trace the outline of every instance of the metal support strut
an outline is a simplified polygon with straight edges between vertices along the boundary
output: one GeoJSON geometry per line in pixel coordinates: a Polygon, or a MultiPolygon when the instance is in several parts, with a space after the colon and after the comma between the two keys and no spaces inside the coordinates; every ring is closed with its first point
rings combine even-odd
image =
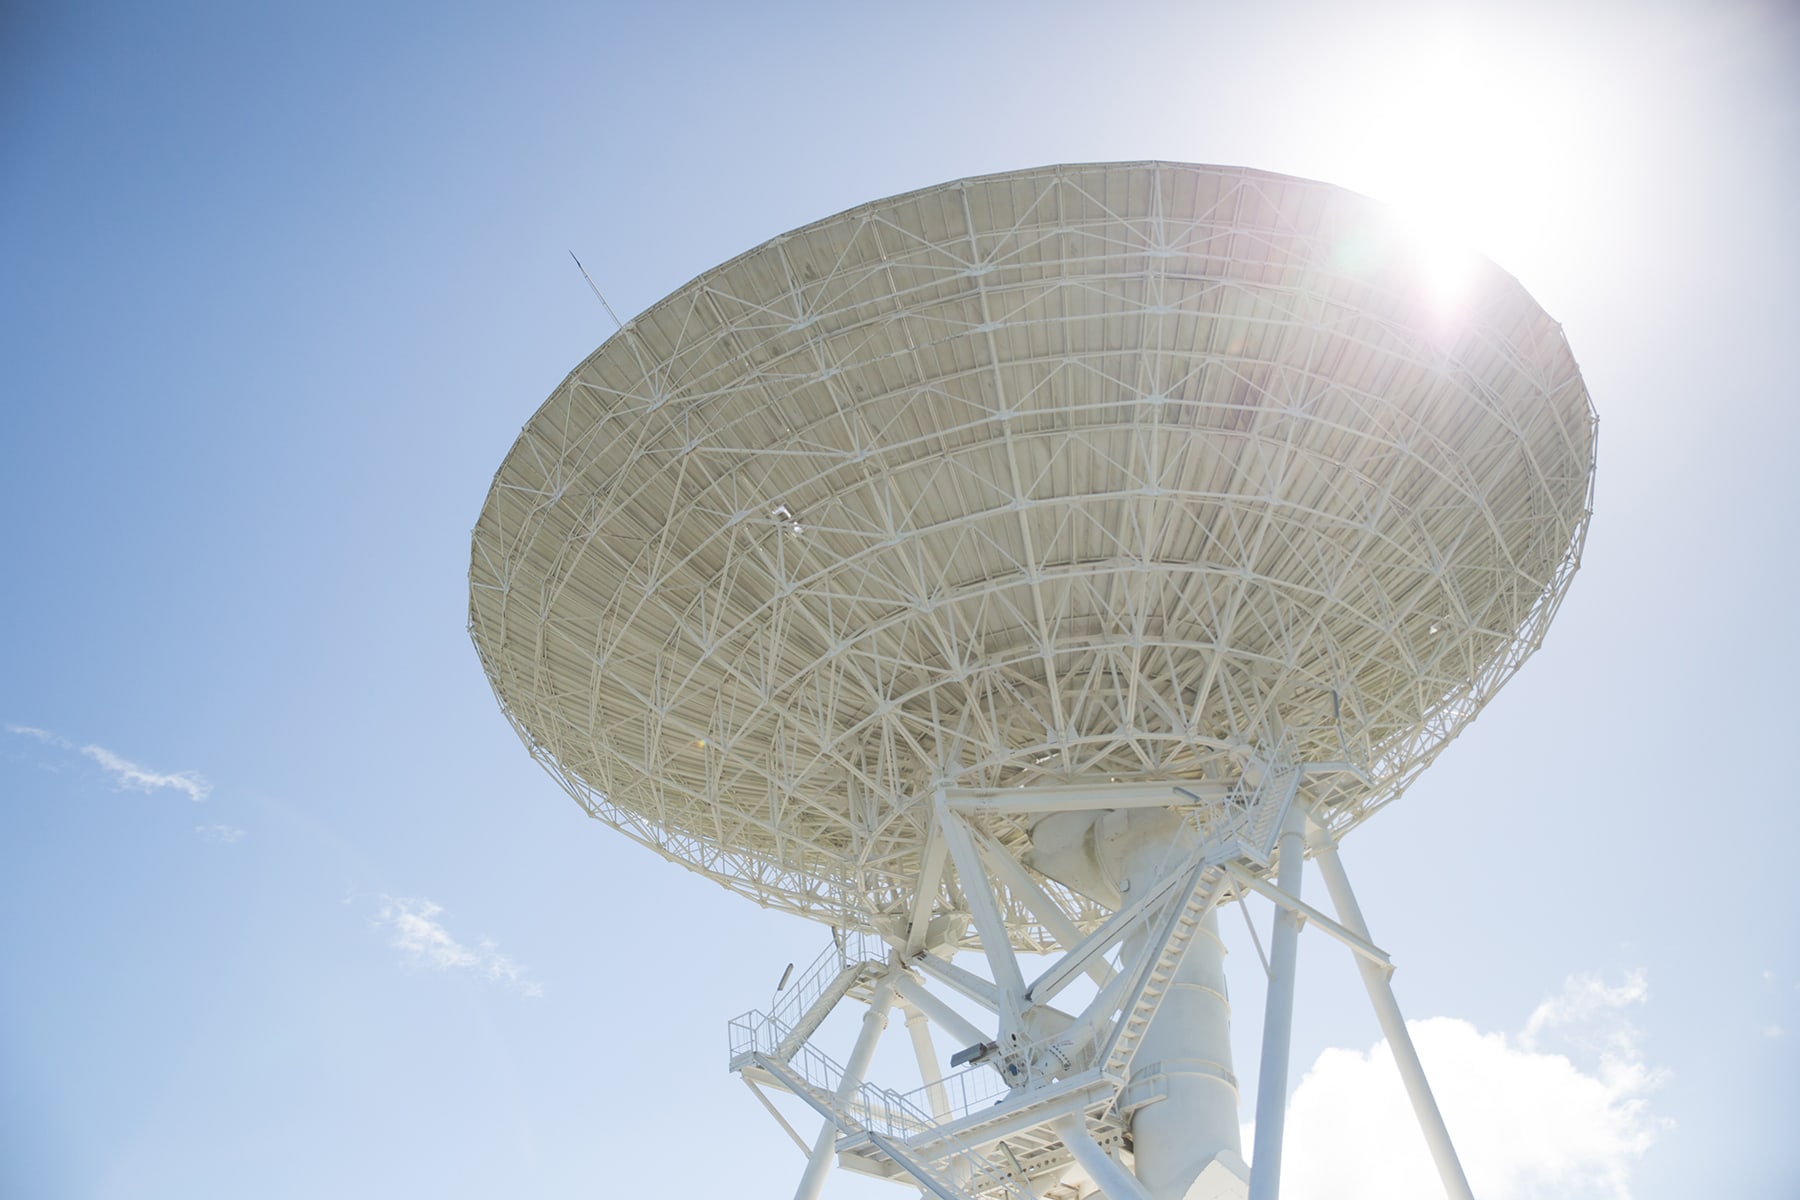
{"type": "MultiPolygon", "coordinates": [[[[858,1089],[873,1057],[879,1037],[886,1024],[887,1012],[893,1000],[892,970],[876,987],[836,1093],[839,1101],[847,1101],[858,1089]]],[[[824,1123],[815,1141],[805,1170],[795,1193],[795,1200],[817,1200],[835,1158],[835,1147],[840,1132],[836,1124],[828,1119],[824,1123]]]]}
{"type": "MultiPolygon", "coordinates": [[[[1288,906],[1276,905],[1270,948],[1269,975],[1259,1075],[1249,1200],[1276,1200],[1278,1195],[1286,1107],[1298,942],[1301,926],[1300,914],[1288,906]]],[[[1295,806],[1279,838],[1277,885],[1282,892],[1296,900],[1300,899],[1305,849],[1299,807],[1295,806]]]]}
{"type": "MultiPolygon", "coordinates": [[[[1363,955],[1356,955],[1356,963],[1397,1066],[1449,1200],[1473,1200],[1473,1194],[1450,1139],[1449,1133],[1434,1099],[1389,982],[1389,973],[1363,955]]],[[[1342,925],[1367,941],[1368,929],[1337,852],[1335,842],[1327,831],[1314,829],[1314,856],[1342,925]]]]}

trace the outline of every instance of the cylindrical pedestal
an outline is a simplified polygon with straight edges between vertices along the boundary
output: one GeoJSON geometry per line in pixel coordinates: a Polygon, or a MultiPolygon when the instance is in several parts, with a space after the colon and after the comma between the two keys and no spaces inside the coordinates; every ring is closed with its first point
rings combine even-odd
{"type": "MultiPolygon", "coordinates": [[[[1225,951],[1215,913],[1209,913],[1190,941],[1132,1061],[1130,1083],[1164,1075],[1167,1097],[1136,1110],[1131,1119],[1136,1175],[1153,1200],[1182,1200],[1202,1171],[1218,1157],[1236,1173],[1242,1168],[1237,1082],[1231,1069],[1229,1011],[1224,966],[1225,951]]],[[[1134,812],[1122,836],[1115,835],[1107,849],[1117,856],[1112,874],[1127,899],[1154,885],[1165,872],[1183,865],[1191,832],[1185,822],[1169,813],[1134,812]]],[[[1126,941],[1127,956],[1136,957],[1154,929],[1149,923],[1126,941]]]]}
{"type": "Polygon", "coordinates": [[[1224,974],[1224,950],[1214,914],[1209,914],[1189,945],[1165,995],[1134,1056],[1130,1079],[1134,1083],[1161,1072],[1166,1078],[1167,1097],[1137,1110],[1131,1120],[1137,1176],[1154,1200],[1181,1200],[1203,1169],[1224,1152],[1233,1165],[1241,1154],[1237,1084],[1230,1065],[1229,1011],[1224,974]]]}

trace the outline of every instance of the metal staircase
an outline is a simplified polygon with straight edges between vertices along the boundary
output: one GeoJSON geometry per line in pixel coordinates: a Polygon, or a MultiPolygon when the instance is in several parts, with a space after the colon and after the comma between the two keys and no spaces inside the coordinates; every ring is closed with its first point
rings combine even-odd
{"type": "Polygon", "coordinates": [[[1124,1080],[1139,1043],[1154,1018],[1180,964],[1181,958],[1223,889],[1225,876],[1223,868],[1203,859],[1191,869],[1169,904],[1150,944],[1162,947],[1153,958],[1147,958],[1136,970],[1128,1004],[1124,1008],[1101,1057],[1102,1073],[1124,1080]]]}
{"type": "Polygon", "coordinates": [[[888,964],[889,948],[876,936],[860,932],[833,929],[833,941],[791,985],[777,991],[767,1016],[787,1031],[779,1051],[784,1059],[808,1040],[840,1000],[859,992],[865,994],[888,964]]]}
{"type": "Polygon", "coordinates": [[[1265,869],[1269,866],[1276,838],[1305,773],[1305,764],[1299,760],[1294,735],[1286,733],[1275,739],[1266,753],[1259,752],[1254,760],[1257,767],[1254,783],[1249,771],[1237,780],[1219,809],[1219,821],[1209,830],[1203,830],[1203,837],[1210,847],[1206,855],[1209,861],[1222,862],[1234,858],[1246,859],[1265,869]]]}
{"type": "Polygon", "coordinates": [[[789,987],[779,990],[767,1012],[749,1012],[730,1022],[731,1068],[749,1080],[793,1094],[837,1129],[837,1162],[860,1173],[912,1182],[941,1200],[1075,1200],[1076,1190],[1060,1181],[1076,1156],[1052,1125],[1078,1112],[1095,1140],[1129,1162],[1128,1113],[1162,1095],[1149,1079],[1128,1090],[1133,1060],[1207,915],[1234,884],[1228,864],[1249,863],[1267,869],[1276,838],[1304,774],[1289,739],[1281,739],[1215,807],[1163,897],[1129,922],[1153,922],[1143,945],[1153,948],[1104,989],[1072,1042],[1070,1029],[1007,1052],[1004,1061],[1033,1063],[1050,1043],[1080,1044],[1066,1077],[1022,1073],[1010,1080],[998,1070],[1002,1056],[973,1064],[909,1092],[898,1092],[868,1083],[846,1090],[844,1068],[810,1043],[813,1035],[844,998],[869,999],[886,973],[898,969],[886,944],[872,935],[834,930],[833,942],[789,987]],[[932,1093],[948,1103],[934,1111],[932,1093]]]}
{"type": "MultiPolygon", "coordinates": [[[[841,1137],[840,1152],[846,1165],[869,1174],[891,1177],[903,1173],[943,1200],[964,1200],[972,1195],[1003,1200],[1034,1200],[1034,1192],[1013,1166],[982,1154],[952,1132],[955,1120],[941,1124],[915,1103],[914,1096],[865,1084],[846,1097],[840,1094],[845,1069],[805,1040],[788,1049],[794,1034],[770,1014],[751,1012],[731,1022],[732,1070],[794,1095],[838,1128],[841,1137]]],[[[1025,1138],[1026,1149],[1041,1158],[1040,1146],[1025,1138]]]]}

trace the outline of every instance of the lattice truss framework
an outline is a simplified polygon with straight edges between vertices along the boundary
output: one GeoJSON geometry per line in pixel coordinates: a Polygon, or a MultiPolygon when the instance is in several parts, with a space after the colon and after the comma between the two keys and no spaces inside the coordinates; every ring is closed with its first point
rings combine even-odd
{"type": "MultiPolygon", "coordinates": [[[[1138,1064],[1140,1049],[1190,942],[1217,938],[1203,927],[1215,910],[1259,892],[1310,921],[1389,974],[1388,956],[1364,937],[1260,878],[1296,793],[1296,769],[1237,799],[1249,821],[1169,845],[1159,879],[1089,932],[1078,929],[1029,868],[981,831],[981,819],[1004,809],[1024,817],[1062,809],[1066,796],[1060,789],[1009,789],[939,795],[928,855],[950,860],[970,905],[989,973],[984,977],[957,965],[945,947],[927,951],[926,913],[877,937],[834,929],[832,946],[790,985],[786,976],[767,1010],[747,1012],[730,1022],[731,1065],[810,1156],[880,1177],[909,1181],[942,1200],[1074,1200],[1094,1194],[1096,1179],[1070,1167],[1099,1163],[1079,1147],[1102,1148],[1130,1175],[1132,1113],[1168,1097],[1167,1063],[1138,1064]],[[847,999],[870,1005],[879,1029],[891,998],[906,1011],[922,1083],[903,1092],[866,1079],[815,1044],[814,1036],[831,1010],[847,999]],[[1001,930],[1001,896],[1024,901],[1045,925],[1054,955],[1033,965],[1021,960],[1001,930]],[[832,1138],[811,1148],[760,1091],[764,1085],[800,1098],[827,1121],[832,1138]],[[968,1065],[944,1073],[929,1033],[920,1039],[911,1026],[924,1017],[971,1052],[968,1065]],[[933,983],[974,1003],[973,1020],[934,997],[933,983]],[[1051,1005],[1076,997],[1066,1014],[1051,1005]],[[1067,990],[1089,977],[1096,988],[1067,990]]],[[[1124,787],[1102,797],[1110,807],[1162,808],[1158,789],[1124,787]]],[[[1105,1195],[1149,1200],[1143,1186],[1115,1177],[1102,1184],[1105,1195]]],[[[1218,1063],[1221,1078],[1237,1086],[1227,1064],[1218,1063]]],[[[1323,853],[1336,853],[1322,832],[1323,853]]],[[[1194,1053],[1218,1052],[1202,1042],[1194,1053]]]]}
{"type": "MultiPolygon", "coordinates": [[[[695,279],[633,321],[572,372],[528,424],[497,475],[472,538],[470,630],[500,703],[531,750],[593,816],[760,903],[865,930],[915,909],[933,787],[1031,786],[1084,779],[1230,782],[1277,751],[1347,769],[1309,773],[1306,800],[1339,834],[1400,793],[1535,649],[1577,566],[1590,510],[1596,418],[1561,331],[1511,277],[1482,262],[1457,313],[1434,312],[1415,261],[1383,208],[1330,186],[1238,168],[1143,163],[1052,168],[960,181],[864,206],[781,236],[695,279]]],[[[1021,948],[1050,944],[1025,907],[1007,899],[1010,931],[1021,948]]],[[[953,878],[936,882],[931,907],[966,913],[953,878]]],[[[986,833],[1017,852],[1024,827],[995,819],[986,833]]],[[[1084,926],[1102,915],[1076,896],[1063,896],[1084,926]]]]}

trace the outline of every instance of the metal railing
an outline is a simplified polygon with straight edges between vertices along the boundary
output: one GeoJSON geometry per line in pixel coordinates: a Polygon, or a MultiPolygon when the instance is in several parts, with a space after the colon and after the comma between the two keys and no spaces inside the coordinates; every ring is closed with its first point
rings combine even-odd
{"type": "MultiPolygon", "coordinates": [[[[1027,1186],[1014,1170],[942,1131],[947,1126],[1020,1095],[993,1062],[973,1064],[903,1093],[865,1081],[843,1098],[838,1095],[845,1079],[845,1067],[794,1032],[817,1002],[842,983],[846,972],[866,966],[886,966],[887,945],[872,935],[834,930],[833,941],[789,987],[779,990],[769,1012],[751,1010],[727,1022],[731,1067],[739,1071],[761,1057],[764,1068],[814,1093],[813,1100],[836,1114],[834,1121],[846,1132],[867,1132],[877,1149],[910,1173],[922,1172],[960,1195],[1030,1200],[1027,1186]],[[935,1146],[928,1161],[915,1157],[910,1146],[935,1146]],[[945,1107],[941,1115],[933,1109],[933,1093],[940,1089],[945,1107]]],[[[1067,1031],[1031,1044],[1007,1056],[1011,1062],[1029,1062],[1051,1041],[1067,1041],[1067,1031]]]]}
{"type": "Polygon", "coordinates": [[[835,1095],[844,1078],[844,1067],[808,1042],[802,1043],[789,1054],[782,1054],[781,1045],[789,1030],[766,1013],[751,1011],[731,1020],[727,1026],[733,1066],[738,1066],[751,1055],[756,1054],[784,1062],[806,1086],[827,1096],[835,1095]]]}
{"type": "MultiPolygon", "coordinates": [[[[769,1014],[751,1010],[727,1023],[732,1063],[736,1066],[753,1054],[783,1060],[808,1087],[825,1094],[835,1094],[842,1083],[845,1068],[807,1041],[784,1057],[782,1048],[790,1029],[769,1014]]],[[[895,1138],[909,1139],[942,1123],[932,1114],[929,1095],[931,1084],[903,1093],[866,1082],[850,1097],[849,1109],[864,1127],[895,1138]]],[[[1012,1091],[996,1072],[984,1065],[953,1072],[940,1083],[949,1102],[946,1120],[954,1120],[1003,1100],[1012,1091]]]]}
{"type": "MultiPolygon", "coordinates": [[[[807,1041],[788,1046],[791,1027],[772,1014],[752,1010],[727,1023],[733,1069],[748,1065],[754,1055],[779,1063],[836,1115],[842,1129],[870,1133],[879,1148],[910,1172],[916,1169],[952,1186],[958,1194],[1029,1200],[1030,1193],[1013,1171],[952,1136],[934,1137],[944,1126],[1001,1103],[1017,1093],[990,1064],[976,1064],[948,1074],[940,1082],[901,1092],[865,1082],[844,1099],[837,1096],[846,1074],[843,1066],[807,1041]],[[907,1146],[935,1140],[939,1146],[930,1163],[913,1157],[907,1146]],[[941,1120],[931,1108],[932,1088],[941,1087],[948,1104],[941,1120]]],[[[835,946],[820,958],[827,965],[821,976],[830,980],[853,962],[837,956],[841,947],[835,946]]],[[[1019,1052],[1028,1056],[1037,1043],[1019,1052]]]]}
{"type": "Polygon", "coordinates": [[[938,1123],[927,1109],[921,1107],[915,1102],[911,1093],[901,1093],[866,1083],[859,1090],[852,1103],[853,1111],[865,1129],[906,1142],[921,1133],[934,1129],[938,1123]]]}
{"type": "Polygon", "coordinates": [[[950,1072],[937,1085],[928,1084],[903,1093],[866,1084],[862,1090],[862,1100],[870,1110],[872,1120],[891,1119],[892,1125],[883,1127],[896,1136],[910,1137],[924,1129],[955,1121],[999,1103],[1015,1093],[999,1072],[984,1064],[950,1072]],[[946,1114],[941,1120],[933,1113],[931,1092],[938,1087],[942,1088],[946,1103],[946,1114]]]}
{"type": "Polygon", "coordinates": [[[1303,767],[1297,757],[1297,744],[1291,732],[1283,732],[1266,754],[1257,754],[1253,760],[1259,770],[1253,784],[1247,771],[1208,815],[1195,814],[1207,859],[1215,863],[1244,857],[1267,867],[1281,823],[1303,767]]]}
{"type": "Polygon", "coordinates": [[[799,976],[772,997],[767,1015],[781,1022],[791,1031],[810,1007],[833,985],[844,970],[865,963],[886,964],[889,949],[879,937],[858,931],[834,929],[832,941],[799,976]]]}

